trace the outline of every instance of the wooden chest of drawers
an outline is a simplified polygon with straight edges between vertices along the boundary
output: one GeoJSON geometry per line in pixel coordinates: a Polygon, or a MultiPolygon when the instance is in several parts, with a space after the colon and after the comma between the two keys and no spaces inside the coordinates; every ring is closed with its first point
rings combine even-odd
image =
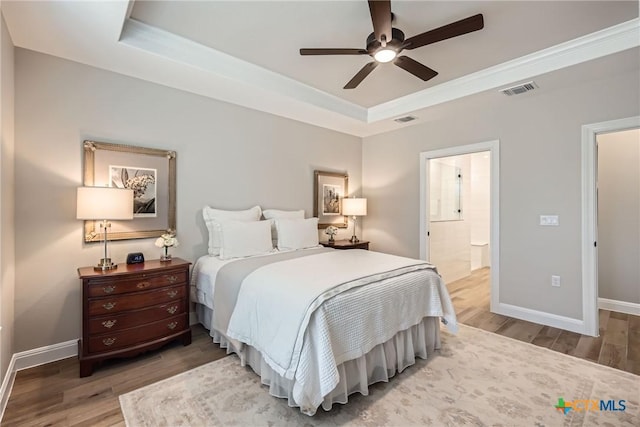
{"type": "Polygon", "coordinates": [[[79,341],[80,377],[92,375],[94,367],[106,359],[132,356],[154,349],[179,338],[185,346],[191,343],[191,331],[189,327],[189,262],[177,258],[167,262],[153,260],[131,265],[120,264],[117,269],[106,272],[95,272],[92,267],[79,268],[78,273],[82,283],[82,302],[83,306],[82,327],[82,337],[79,341]]]}

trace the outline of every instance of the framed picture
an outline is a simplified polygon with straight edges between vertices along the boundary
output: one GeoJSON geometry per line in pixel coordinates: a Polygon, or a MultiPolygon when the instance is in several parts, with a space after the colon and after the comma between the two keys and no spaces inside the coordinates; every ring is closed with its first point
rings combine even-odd
{"type": "Polygon", "coordinates": [[[157,197],[156,184],[157,169],[152,169],[128,166],[119,166],[109,165],[109,186],[113,187],[133,190],[134,198],[134,203],[133,214],[134,218],[149,217],[157,217],[156,201],[157,197]]]}
{"type": "Polygon", "coordinates": [[[347,219],[341,212],[341,205],[342,199],[348,194],[348,175],[341,173],[324,172],[315,170],[314,175],[314,206],[313,215],[318,218],[318,228],[323,229],[331,225],[340,228],[346,228],[348,224],[347,219]]]}
{"type": "MultiPolygon", "coordinates": [[[[166,232],[175,233],[176,225],[176,152],[164,150],[90,141],[83,141],[84,157],[84,186],[101,186],[133,189],[134,195],[134,219],[130,221],[111,221],[112,226],[108,234],[108,240],[119,240],[158,237],[166,232]]],[[[84,242],[100,242],[104,237],[100,231],[99,222],[86,220],[85,225],[84,242]]]]}

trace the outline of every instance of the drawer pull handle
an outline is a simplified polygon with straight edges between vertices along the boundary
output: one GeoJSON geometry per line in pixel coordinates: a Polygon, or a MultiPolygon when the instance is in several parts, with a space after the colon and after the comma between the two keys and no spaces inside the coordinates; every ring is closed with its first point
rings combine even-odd
{"type": "Polygon", "coordinates": [[[117,320],[107,320],[102,322],[102,325],[107,328],[112,328],[117,322],[117,320]]]}
{"type": "Polygon", "coordinates": [[[167,307],[167,312],[171,314],[173,314],[177,311],[178,307],[176,306],[172,306],[168,308],[167,307]]]}
{"type": "Polygon", "coordinates": [[[106,338],[102,340],[102,341],[105,346],[109,346],[113,345],[116,341],[116,338],[106,338]]]}
{"type": "Polygon", "coordinates": [[[137,284],[136,287],[140,289],[143,289],[150,286],[150,283],[146,281],[145,281],[137,284]]]}
{"type": "Polygon", "coordinates": [[[114,292],[116,288],[116,286],[112,285],[107,285],[109,286],[105,286],[102,288],[105,294],[110,294],[114,292]]]}
{"type": "Polygon", "coordinates": [[[175,275],[171,275],[169,276],[165,276],[166,280],[170,283],[172,284],[176,282],[178,279],[179,278],[175,275]]]}
{"type": "Polygon", "coordinates": [[[172,330],[175,329],[178,324],[177,322],[172,322],[168,324],[167,327],[172,330]]]}
{"type": "Polygon", "coordinates": [[[114,308],[116,305],[117,304],[113,302],[109,302],[102,305],[106,310],[110,310],[114,308]]]}
{"type": "Polygon", "coordinates": [[[178,293],[178,291],[174,290],[170,290],[172,291],[168,291],[167,294],[169,297],[174,298],[178,293]]]}

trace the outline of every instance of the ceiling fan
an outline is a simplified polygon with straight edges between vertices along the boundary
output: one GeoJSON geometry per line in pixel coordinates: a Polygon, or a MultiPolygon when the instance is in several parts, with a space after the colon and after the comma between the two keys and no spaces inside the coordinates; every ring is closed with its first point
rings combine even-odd
{"type": "Polygon", "coordinates": [[[390,0],[368,0],[369,8],[374,30],[366,39],[366,49],[334,48],[300,48],[300,55],[371,55],[375,60],[365,65],[344,87],[344,89],[354,89],[381,63],[392,62],[397,66],[425,81],[430,80],[438,74],[436,71],[406,56],[398,56],[404,50],[410,50],[482,29],[484,27],[483,14],[478,14],[411,37],[405,40],[405,34],[400,30],[392,27],[392,16],[390,0]]]}

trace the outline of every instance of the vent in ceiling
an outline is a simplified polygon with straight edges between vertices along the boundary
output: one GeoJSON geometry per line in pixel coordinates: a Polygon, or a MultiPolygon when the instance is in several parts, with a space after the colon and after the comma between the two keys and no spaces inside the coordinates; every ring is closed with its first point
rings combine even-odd
{"type": "Polygon", "coordinates": [[[532,81],[510,87],[501,89],[499,91],[506,95],[510,96],[514,95],[518,95],[538,88],[537,84],[533,81],[532,81]]]}
{"type": "Polygon", "coordinates": [[[411,116],[406,116],[402,117],[394,119],[394,121],[400,123],[404,123],[412,121],[417,119],[417,117],[411,116]]]}

